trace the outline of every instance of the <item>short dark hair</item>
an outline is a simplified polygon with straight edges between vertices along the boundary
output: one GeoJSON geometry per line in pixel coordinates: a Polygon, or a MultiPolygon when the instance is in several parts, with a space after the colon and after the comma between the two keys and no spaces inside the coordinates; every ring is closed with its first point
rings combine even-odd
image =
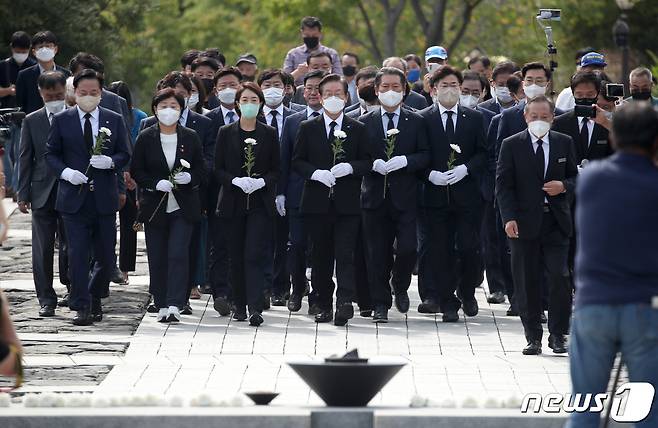
{"type": "Polygon", "coordinates": [[[35,34],[32,39],[32,47],[40,44],[48,43],[52,43],[57,46],[58,42],[57,38],[52,31],[47,30],[45,31],[41,31],[35,34]]]}
{"type": "Polygon", "coordinates": [[[176,91],[172,88],[168,87],[160,90],[155,94],[152,100],[151,105],[152,114],[156,114],[157,109],[157,105],[164,100],[170,98],[174,98],[178,103],[180,107],[181,111],[185,109],[185,101],[182,96],[176,93],[176,91]]]}
{"type": "Polygon", "coordinates": [[[291,74],[285,71],[281,70],[281,77],[285,86],[289,85],[294,86],[295,79],[294,78],[291,74]]]}
{"type": "Polygon", "coordinates": [[[306,27],[307,28],[316,28],[321,31],[322,29],[322,23],[320,19],[316,17],[311,16],[307,16],[303,18],[302,19],[300,25],[301,30],[302,29],[306,27]]]}
{"type": "Polygon", "coordinates": [[[522,78],[524,79],[528,71],[531,70],[536,69],[543,70],[545,73],[547,80],[551,80],[552,74],[551,70],[544,64],[540,62],[529,62],[531,63],[527,63],[521,68],[522,78]]]}
{"type": "Polygon", "coordinates": [[[494,80],[501,74],[512,74],[519,69],[517,65],[513,62],[509,61],[505,61],[497,64],[494,68],[492,72],[492,79],[494,80]]]}
{"type": "Polygon", "coordinates": [[[165,75],[160,82],[160,88],[168,88],[166,87],[175,88],[180,83],[186,91],[191,92],[192,90],[192,83],[188,75],[180,71],[172,71],[165,75]]]}
{"type": "Polygon", "coordinates": [[[518,92],[521,88],[522,84],[522,82],[521,78],[514,74],[513,74],[508,77],[508,78],[506,82],[506,86],[509,90],[510,92],[514,94],[518,92]]]}
{"type": "Polygon", "coordinates": [[[225,55],[221,52],[219,48],[205,48],[207,49],[200,53],[200,56],[204,56],[212,58],[216,60],[220,63],[220,67],[222,67],[226,64],[226,60],[225,55]]]}
{"type": "Polygon", "coordinates": [[[85,80],[97,80],[101,88],[103,87],[103,79],[100,74],[96,71],[92,69],[84,69],[76,75],[73,80],[73,84],[74,88],[78,87],[80,81],[85,80]]]}
{"type": "Polygon", "coordinates": [[[616,110],[612,122],[612,139],[615,146],[620,149],[633,148],[640,148],[647,151],[651,150],[658,136],[658,111],[652,107],[650,103],[627,103],[616,110]]]}
{"type": "Polygon", "coordinates": [[[211,68],[216,72],[221,68],[220,63],[216,59],[203,55],[199,55],[191,64],[191,69],[193,73],[197,68],[201,66],[207,66],[211,68]]]}
{"type": "Polygon", "coordinates": [[[327,73],[322,70],[314,70],[305,74],[305,75],[303,79],[303,84],[305,85],[307,81],[308,80],[314,78],[319,78],[321,79],[329,73],[327,73]]]}
{"type": "Polygon", "coordinates": [[[360,59],[358,55],[352,52],[351,52],[348,51],[343,53],[343,56],[347,56],[352,57],[355,59],[357,64],[360,64],[360,59]]]}
{"type": "Polygon", "coordinates": [[[411,61],[412,60],[422,67],[422,63],[421,59],[418,55],[414,54],[406,54],[403,59],[407,62],[411,61]]]}
{"type": "Polygon", "coordinates": [[[327,57],[332,64],[333,60],[331,56],[328,52],[324,51],[315,51],[308,55],[307,60],[307,64],[309,64],[312,58],[327,57]]]}
{"type": "Polygon", "coordinates": [[[219,79],[227,75],[233,75],[239,80],[237,81],[242,81],[243,77],[242,74],[237,67],[231,66],[226,66],[216,72],[213,78],[213,83],[216,84],[219,79]]]}
{"type": "Polygon", "coordinates": [[[66,76],[62,72],[58,71],[47,71],[39,75],[38,81],[38,85],[39,89],[53,89],[59,85],[66,86],[66,76]]]}
{"type": "Polygon", "coordinates": [[[196,49],[192,49],[183,53],[183,54],[180,59],[181,67],[185,68],[187,65],[191,66],[192,62],[200,55],[200,51],[196,49]]]}
{"type": "Polygon", "coordinates": [[[79,52],[69,61],[69,68],[75,75],[76,69],[78,72],[84,69],[91,69],[101,74],[104,74],[104,64],[101,58],[89,53],[83,52],[79,52]]]}
{"type": "Polygon", "coordinates": [[[264,95],[260,87],[256,83],[249,81],[243,82],[241,88],[236,92],[235,99],[235,108],[239,115],[241,115],[239,104],[239,100],[242,94],[247,90],[254,92],[258,96],[260,104],[259,115],[261,114],[264,103],[265,105],[265,100],[264,95]]]}
{"type": "Polygon", "coordinates": [[[269,80],[275,77],[279,76],[284,84],[285,84],[281,69],[267,69],[262,72],[259,76],[257,80],[258,85],[261,86],[264,81],[269,80]]]}
{"type": "Polygon", "coordinates": [[[486,68],[490,67],[491,63],[490,59],[486,56],[477,56],[470,58],[468,62],[468,66],[470,69],[470,66],[478,62],[482,62],[483,66],[486,68]]]}
{"type": "Polygon", "coordinates": [[[434,86],[437,82],[443,79],[448,76],[453,75],[457,78],[460,84],[463,83],[463,77],[461,72],[457,69],[449,65],[443,65],[434,72],[430,78],[430,86],[434,86]]]}
{"type": "Polygon", "coordinates": [[[348,96],[348,85],[346,81],[344,81],[340,75],[331,73],[333,74],[328,74],[323,77],[319,84],[319,92],[321,96],[325,85],[331,82],[338,82],[342,84],[344,91],[345,95],[348,96]]]}
{"type": "Polygon", "coordinates": [[[362,68],[356,75],[354,81],[357,85],[360,80],[364,79],[368,79],[375,78],[378,72],[378,68],[374,66],[369,66],[362,68]]]}
{"type": "Polygon", "coordinates": [[[601,78],[598,74],[591,71],[580,71],[572,76],[571,81],[571,87],[572,93],[578,85],[583,84],[593,84],[597,92],[600,92],[601,86],[601,78]]]}
{"type": "Polygon", "coordinates": [[[107,90],[116,94],[125,99],[129,110],[132,110],[133,105],[132,100],[132,96],[129,87],[126,82],[122,81],[115,81],[108,86],[107,90]]]}
{"type": "Polygon", "coordinates": [[[376,74],[374,83],[375,87],[378,87],[384,75],[394,75],[400,77],[400,83],[404,86],[406,86],[406,77],[404,73],[400,70],[396,68],[392,67],[382,67],[376,74]]]}
{"type": "Polygon", "coordinates": [[[25,49],[29,49],[31,45],[31,39],[28,33],[21,31],[17,31],[12,34],[10,42],[10,47],[15,48],[25,49]]]}
{"type": "Polygon", "coordinates": [[[526,104],[523,112],[527,112],[530,106],[530,105],[540,103],[546,103],[549,105],[550,111],[554,114],[555,110],[555,106],[553,102],[547,97],[544,95],[540,95],[531,99],[527,99],[526,104]]]}
{"type": "Polygon", "coordinates": [[[465,70],[463,73],[463,81],[470,80],[479,82],[482,90],[485,90],[488,85],[486,78],[479,73],[473,70],[465,70]]]}

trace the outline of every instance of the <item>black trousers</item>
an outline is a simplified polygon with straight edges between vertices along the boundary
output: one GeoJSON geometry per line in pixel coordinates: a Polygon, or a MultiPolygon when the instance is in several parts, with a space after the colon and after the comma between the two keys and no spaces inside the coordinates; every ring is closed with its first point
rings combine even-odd
{"type": "Polygon", "coordinates": [[[224,229],[227,233],[227,240],[229,255],[229,272],[235,306],[241,309],[247,306],[250,313],[261,313],[263,309],[263,295],[265,284],[265,273],[268,263],[272,262],[268,255],[268,251],[271,247],[266,238],[272,236],[273,219],[266,212],[264,207],[250,209],[246,215],[222,219],[224,229]]]}
{"type": "Polygon", "coordinates": [[[406,292],[409,288],[413,271],[416,261],[417,240],[416,233],[416,212],[411,210],[401,211],[394,206],[390,198],[387,198],[379,208],[372,210],[364,209],[362,214],[364,234],[367,238],[366,242],[370,293],[373,305],[377,306],[382,305],[388,308],[392,307],[391,284],[395,293],[406,292]]]}
{"type": "Polygon", "coordinates": [[[156,226],[145,223],[145,230],[150,280],[149,292],[153,295],[154,305],[159,308],[166,308],[170,306],[182,307],[185,303],[185,297],[188,290],[189,272],[190,267],[189,250],[192,234],[195,224],[190,222],[183,218],[181,212],[177,211],[166,215],[166,222],[156,226]]]}
{"type": "Polygon", "coordinates": [[[542,311],[541,288],[542,274],[546,273],[548,289],[548,329],[551,334],[568,334],[572,303],[572,295],[567,262],[569,247],[569,239],[559,227],[553,215],[549,212],[544,212],[540,236],[535,239],[510,239],[512,272],[514,280],[515,302],[521,318],[527,340],[541,340],[543,331],[540,321],[540,315],[542,311]]]}
{"type": "Polygon", "coordinates": [[[356,300],[361,311],[372,310],[373,308],[373,304],[370,290],[369,271],[366,256],[366,245],[367,237],[364,232],[363,221],[359,221],[359,228],[355,250],[355,270],[356,292],[356,300]]]}
{"type": "Polygon", "coordinates": [[[484,203],[482,229],[483,253],[485,265],[485,270],[489,291],[490,293],[501,292],[506,294],[513,289],[509,259],[509,255],[506,238],[500,241],[501,236],[498,230],[503,230],[497,214],[497,210],[493,202],[486,202],[484,203]]]}
{"type": "Polygon", "coordinates": [[[32,253],[33,275],[37,297],[41,306],[48,305],[55,306],[57,302],[57,296],[53,288],[53,280],[54,270],[53,265],[55,242],[57,235],[59,242],[59,271],[60,281],[64,284],[69,284],[67,248],[66,243],[63,220],[55,208],[55,202],[57,190],[56,185],[51,192],[48,200],[44,206],[38,209],[34,209],[32,213],[32,253]]]}
{"type": "Polygon", "coordinates": [[[220,296],[229,298],[231,295],[231,288],[229,284],[229,256],[227,246],[227,231],[224,223],[216,214],[208,212],[208,222],[209,236],[207,242],[207,281],[211,287],[214,298],[220,296]]]}
{"type": "Polygon", "coordinates": [[[289,243],[287,249],[287,262],[292,284],[293,294],[302,295],[308,284],[306,276],[308,236],[304,223],[303,218],[298,208],[289,208],[287,214],[289,221],[289,243]]]}
{"type": "Polygon", "coordinates": [[[290,294],[291,283],[287,260],[287,250],[289,239],[289,216],[282,217],[277,214],[274,220],[274,236],[273,267],[273,281],[272,294],[284,297],[290,294]]]}
{"type": "Polygon", "coordinates": [[[479,248],[480,244],[479,234],[481,225],[481,205],[465,206],[458,206],[453,204],[444,208],[425,208],[422,213],[423,218],[420,222],[422,230],[422,244],[419,259],[419,275],[423,275],[421,297],[433,299],[440,303],[442,312],[460,309],[461,301],[454,295],[459,283],[459,294],[462,300],[473,299],[475,290],[481,281],[479,248]]]}
{"type": "Polygon", "coordinates": [[[197,270],[199,265],[199,258],[201,255],[202,246],[199,244],[202,240],[202,230],[201,221],[194,224],[191,236],[189,248],[189,263],[187,287],[185,298],[186,303],[189,299],[191,294],[191,290],[199,285],[197,281],[198,274],[197,270]]]}
{"type": "Polygon", "coordinates": [[[126,202],[123,208],[119,211],[120,229],[119,269],[123,272],[131,272],[135,271],[137,244],[137,233],[133,228],[137,215],[136,198],[136,194],[135,190],[126,190],[126,202]]]}
{"type": "Polygon", "coordinates": [[[328,214],[306,215],[304,219],[312,242],[312,284],[317,296],[317,305],[324,310],[331,310],[333,306],[334,283],[332,277],[335,261],[338,287],[337,286],[336,298],[338,303],[352,302],[356,299],[355,272],[355,251],[360,219],[360,215],[338,215],[332,205],[328,214]]]}

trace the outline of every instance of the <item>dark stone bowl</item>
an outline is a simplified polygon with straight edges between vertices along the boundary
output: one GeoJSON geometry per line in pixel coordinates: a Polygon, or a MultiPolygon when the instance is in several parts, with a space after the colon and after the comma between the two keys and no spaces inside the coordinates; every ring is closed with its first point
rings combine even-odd
{"type": "Polygon", "coordinates": [[[276,398],[280,394],[277,392],[271,392],[260,391],[256,392],[245,392],[244,394],[248,397],[257,405],[267,405],[276,398]]]}
{"type": "Polygon", "coordinates": [[[310,362],[289,362],[288,364],[328,406],[347,407],[365,407],[372,399],[402,368],[407,362],[326,362],[312,361],[310,362]]]}

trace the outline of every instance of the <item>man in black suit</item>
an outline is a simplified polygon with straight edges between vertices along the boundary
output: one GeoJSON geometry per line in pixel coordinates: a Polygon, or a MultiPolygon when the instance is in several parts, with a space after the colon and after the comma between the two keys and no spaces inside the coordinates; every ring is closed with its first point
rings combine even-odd
{"type": "Polygon", "coordinates": [[[358,96],[355,104],[349,106],[345,109],[344,113],[351,118],[356,119],[365,114],[372,109],[376,109],[379,103],[374,88],[374,80],[378,70],[375,66],[367,66],[360,70],[355,77],[356,87],[358,96]]]}
{"type": "Polygon", "coordinates": [[[431,157],[429,166],[423,173],[423,181],[421,187],[421,208],[419,247],[419,290],[423,300],[418,309],[420,313],[432,313],[443,312],[443,322],[456,322],[459,318],[457,311],[461,306],[468,317],[477,315],[478,307],[474,292],[480,278],[479,269],[479,234],[481,222],[482,198],[479,186],[479,178],[486,167],[486,149],[482,113],[458,105],[463,80],[461,73],[450,66],[442,66],[432,76],[430,82],[433,98],[438,102],[431,107],[420,112],[427,124],[431,157]],[[454,295],[458,287],[459,299],[454,295]]]}
{"type": "Polygon", "coordinates": [[[492,73],[492,98],[477,105],[498,115],[503,110],[514,106],[516,102],[509,89],[507,86],[507,80],[512,74],[518,70],[518,66],[514,63],[510,61],[504,61],[495,66],[492,73]]]}
{"type": "Polygon", "coordinates": [[[212,109],[219,107],[220,103],[216,93],[215,80],[216,73],[223,67],[223,63],[219,59],[206,56],[206,52],[204,51],[195,59],[191,63],[190,69],[194,76],[201,80],[202,83],[207,96],[205,108],[212,109]]]}
{"type": "MultiPolygon", "coordinates": [[[[288,301],[288,309],[292,312],[298,312],[301,308],[302,299],[308,288],[308,282],[306,275],[308,234],[302,218],[300,210],[304,182],[304,178],[292,168],[293,149],[298,131],[302,122],[322,115],[322,101],[319,91],[319,83],[326,74],[322,69],[308,72],[303,81],[304,95],[306,103],[305,110],[294,114],[285,119],[281,140],[280,177],[277,186],[277,210],[283,202],[289,225],[289,242],[287,259],[292,285],[292,292],[288,301]]],[[[316,315],[319,311],[314,301],[313,295],[309,295],[309,315],[316,315]]]]}
{"type": "Polygon", "coordinates": [[[10,42],[10,47],[12,55],[4,60],[0,61],[0,108],[10,108],[16,106],[16,88],[15,86],[18,74],[21,71],[36,64],[36,60],[28,54],[30,54],[31,39],[29,35],[23,31],[17,31],[12,36],[10,42]]]}
{"type": "MultiPolygon", "coordinates": [[[[272,263],[268,263],[266,271],[265,298],[271,300],[272,306],[286,306],[290,291],[290,277],[287,265],[287,251],[289,228],[285,207],[285,197],[276,196],[276,205],[278,216],[275,216],[274,233],[272,245],[272,251],[267,251],[273,258],[272,263]]],[[[258,78],[258,83],[262,90],[265,98],[265,104],[263,108],[263,116],[265,123],[275,128],[280,143],[285,121],[294,112],[283,105],[284,95],[284,86],[282,71],[278,69],[269,69],[263,71],[258,78]]]]}
{"type": "Polygon", "coordinates": [[[321,311],[315,318],[316,322],[328,322],[332,320],[333,296],[334,286],[332,276],[335,261],[338,282],[334,325],[343,326],[353,315],[353,302],[356,296],[354,257],[360,214],[359,197],[362,177],[372,165],[368,148],[367,133],[363,124],[344,115],[343,111],[347,98],[347,86],[338,74],[331,74],[324,77],[319,85],[323,108],[323,114],[314,119],[303,122],[298,133],[293,156],[293,167],[305,180],[301,204],[301,212],[304,216],[312,240],[312,283],[318,294],[318,304],[321,311]]]}
{"type": "Polygon", "coordinates": [[[57,192],[57,177],[49,170],[45,159],[46,143],[53,116],[65,109],[65,92],[66,78],[61,72],[49,71],[39,75],[39,87],[45,106],[27,116],[22,123],[22,133],[19,152],[20,168],[18,191],[18,207],[21,212],[28,213],[32,208],[32,253],[33,277],[40,306],[39,316],[44,317],[54,316],[57,303],[57,296],[53,288],[53,261],[56,235],[59,235],[60,260],[60,281],[68,286],[68,265],[67,261],[62,219],[55,209],[55,203],[57,192]]]}
{"type": "Polygon", "coordinates": [[[571,312],[571,291],[567,261],[570,237],[573,229],[570,203],[577,173],[577,169],[572,138],[550,130],[554,115],[552,102],[543,96],[536,96],[526,102],[525,113],[528,129],[504,140],[499,157],[496,179],[496,196],[511,248],[511,259],[515,300],[523,325],[528,344],[522,352],[526,355],[536,355],[541,353],[542,329],[540,318],[542,311],[540,287],[543,271],[546,271],[549,291],[548,346],[556,353],[566,353],[565,336],[568,332],[571,312]]]}
{"type": "Polygon", "coordinates": [[[416,260],[417,173],[427,167],[429,159],[426,124],[420,115],[401,108],[406,85],[406,77],[398,68],[384,67],[377,73],[374,84],[381,108],[370,112],[359,119],[366,127],[374,161],[371,170],[363,179],[361,198],[363,229],[366,239],[369,285],[374,307],[373,322],[388,322],[387,313],[392,304],[391,284],[394,292],[396,308],[402,313],[407,313],[409,306],[408,290],[416,260]]]}
{"type": "MultiPolygon", "coordinates": [[[[414,91],[411,91],[409,87],[405,92],[404,105],[412,109],[416,110],[420,110],[425,109],[428,105],[427,101],[424,96],[414,91]]],[[[407,71],[407,65],[405,60],[399,57],[389,57],[383,61],[382,66],[385,67],[392,67],[396,68],[400,70],[406,75],[407,71]]]]}
{"type": "Polygon", "coordinates": [[[38,63],[19,72],[16,81],[16,104],[27,114],[31,113],[43,107],[43,101],[38,90],[38,77],[45,71],[58,70],[68,77],[71,73],[66,69],[55,64],[54,58],[58,51],[58,42],[55,34],[50,31],[41,31],[34,35],[32,42],[32,51],[38,63]]]}

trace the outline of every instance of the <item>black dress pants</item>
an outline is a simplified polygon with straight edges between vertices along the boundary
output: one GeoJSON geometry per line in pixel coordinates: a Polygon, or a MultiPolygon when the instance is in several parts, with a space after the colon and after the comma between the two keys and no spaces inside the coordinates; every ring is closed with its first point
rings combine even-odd
{"type": "Polygon", "coordinates": [[[120,238],[119,261],[119,269],[123,272],[131,272],[135,271],[137,244],[137,233],[133,227],[137,217],[136,196],[135,190],[126,190],[126,202],[123,208],[119,211],[120,225],[120,238]]]}

